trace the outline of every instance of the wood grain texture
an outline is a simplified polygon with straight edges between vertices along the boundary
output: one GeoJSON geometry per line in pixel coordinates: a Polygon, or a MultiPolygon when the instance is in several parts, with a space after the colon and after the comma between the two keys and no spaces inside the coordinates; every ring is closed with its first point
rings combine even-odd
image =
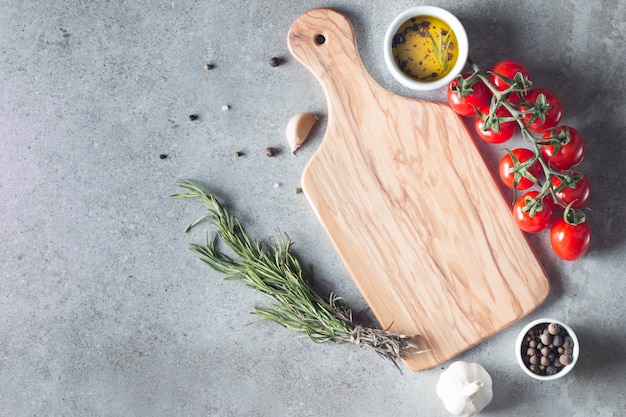
{"type": "Polygon", "coordinates": [[[316,76],[326,94],[329,117],[325,137],[303,173],[303,190],[359,289],[381,325],[397,331],[420,334],[431,351],[425,354],[405,356],[404,361],[410,370],[427,369],[450,359],[526,315],[546,299],[550,282],[523,234],[514,223],[509,208],[461,119],[446,105],[404,98],[386,91],[369,76],[360,59],[352,25],[344,15],[329,9],[314,9],[300,16],[290,28],[288,42],[291,53],[316,76]]]}

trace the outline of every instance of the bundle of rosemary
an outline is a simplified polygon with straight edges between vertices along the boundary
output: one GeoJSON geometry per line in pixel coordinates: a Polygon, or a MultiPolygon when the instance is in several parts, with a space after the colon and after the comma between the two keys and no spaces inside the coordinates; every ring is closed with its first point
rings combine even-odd
{"type": "Polygon", "coordinates": [[[414,341],[417,336],[398,333],[357,323],[354,319],[352,312],[343,298],[331,293],[327,300],[314,290],[298,260],[290,251],[293,242],[286,235],[278,234],[275,241],[264,244],[249,237],[237,218],[227,211],[214,196],[198,183],[190,180],[181,180],[176,183],[188,191],[183,194],[174,194],[172,198],[200,198],[208,211],[188,227],[186,232],[204,220],[209,220],[218,230],[209,237],[205,245],[191,244],[190,248],[202,262],[214,270],[226,275],[226,279],[239,280],[246,286],[261,292],[273,300],[269,308],[255,307],[253,313],[261,316],[263,320],[273,321],[290,330],[299,332],[318,343],[331,341],[337,343],[350,343],[371,348],[382,357],[390,360],[400,369],[396,361],[403,355],[422,352],[414,341]],[[215,244],[220,240],[230,248],[235,257],[220,251],[215,244]]]}

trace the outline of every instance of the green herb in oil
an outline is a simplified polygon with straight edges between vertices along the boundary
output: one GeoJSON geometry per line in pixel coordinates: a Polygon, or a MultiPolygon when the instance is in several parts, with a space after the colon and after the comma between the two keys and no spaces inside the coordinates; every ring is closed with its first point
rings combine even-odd
{"type": "Polygon", "coordinates": [[[445,73],[448,71],[449,52],[451,42],[450,37],[451,32],[439,29],[434,35],[429,30],[427,32],[430,38],[434,54],[438,64],[442,68],[442,72],[445,73]]]}

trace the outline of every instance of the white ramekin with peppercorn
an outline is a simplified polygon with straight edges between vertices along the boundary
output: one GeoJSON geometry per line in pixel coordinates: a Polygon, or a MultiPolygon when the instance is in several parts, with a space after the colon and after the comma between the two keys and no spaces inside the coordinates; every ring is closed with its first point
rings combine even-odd
{"type": "Polygon", "coordinates": [[[524,327],[518,335],[515,346],[515,356],[520,366],[525,373],[536,379],[544,381],[558,379],[569,373],[575,365],[579,356],[579,344],[576,334],[566,323],[550,318],[541,318],[533,321],[524,327]]]}

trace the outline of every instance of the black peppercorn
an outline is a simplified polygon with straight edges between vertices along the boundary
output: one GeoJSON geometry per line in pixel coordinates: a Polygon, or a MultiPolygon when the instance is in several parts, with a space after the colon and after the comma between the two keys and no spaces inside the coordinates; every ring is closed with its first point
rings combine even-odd
{"type": "Polygon", "coordinates": [[[276,67],[280,65],[281,63],[281,62],[280,58],[276,57],[272,57],[269,61],[270,66],[272,67],[276,67]]]}
{"type": "Polygon", "coordinates": [[[398,45],[401,45],[405,43],[405,39],[402,35],[398,34],[397,34],[393,37],[392,42],[392,47],[394,47],[398,45]]]}

